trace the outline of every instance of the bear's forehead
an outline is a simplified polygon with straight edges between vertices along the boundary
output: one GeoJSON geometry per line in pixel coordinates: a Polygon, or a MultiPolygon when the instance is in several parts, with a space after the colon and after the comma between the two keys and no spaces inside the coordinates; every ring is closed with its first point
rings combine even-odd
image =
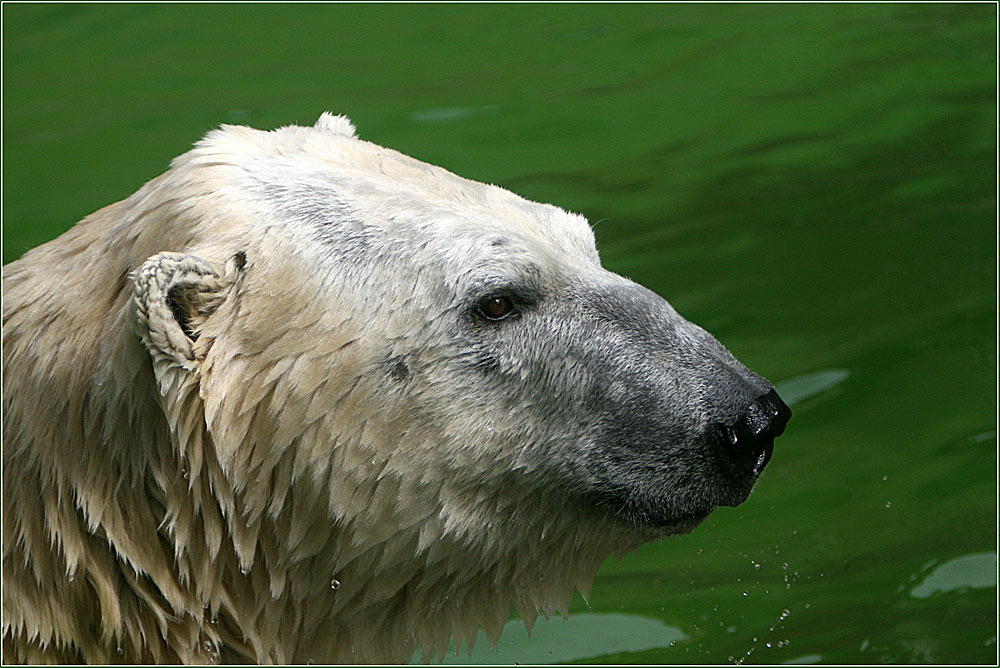
{"type": "Polygon", "coordinates": [[[500,187],[465,179],[444,169],[355,137],[353,125],[346,118],[324,113],[314,127],[286,126],[269,132],[238,126],[225,126],[208,134],[193,150],[175,161],[173,168],[183,170],[206,166],[223,169],[234,197],[255,199],[258,206],[294,222],[330,226],[344,219],[379,228],[394,235],[450,238],[507,235],[530,240],[594,263],[599,263],[593,233],[585,218],[555,206],[529,201],[500,187]]]}

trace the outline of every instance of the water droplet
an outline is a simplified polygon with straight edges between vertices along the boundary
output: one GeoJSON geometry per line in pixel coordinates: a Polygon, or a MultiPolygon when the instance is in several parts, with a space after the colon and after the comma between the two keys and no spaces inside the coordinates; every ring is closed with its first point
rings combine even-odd
{"type": "Polygon", "coordinates": [[[761,564],[757,563],[754,563],[754,567],[755,569],[759,569],[761,568],[761,564]]]}
{"type": "Polygon", "coordinates": [[[891,501],[886,501],[885,506],[886,508],[890,508],[891,506],[891,501]]]}
{"type": "Polygon", "coordinates": [[[703,551],[703,550],[699,548],[696,552],[698,556],[699,555],[702,555],[703,551]]]}
{"type": "Polygon", "coordinates": [[[770,642],[766,643],[765,642],[765,647],[770,649],[772,646],[770,642]]]}
{"type": "Polygon", "coordinates": [[[332,590],[336,590],[340,588],[341,584],[336,578],[330,580],[330,587],[332,590]]]}
{"type": "Polygon", "coordinates": [[[743,594],[744,597],[750,596],[749,595],[748,591],[744,591],[743,594]]]}
{"type": "Polygon", "coordinates": [[[785,608],[782,612],[780,617],[782,620],[786,618],[790,615],[790,610],[786,609],[785,608]]]}
{"type": "Polygon", "coordinates": [[[789,565],[787,562],[782,564],[782,568],[785,570],[787,570],[789,566],[789,565]]]}
{"type": "Polygon", "coordinates": [[[491,420],[486,424],[486,428],[488,432],[493,432],[495,428],[493,421],[491,420]]]}
{"type": "Polygon", "coordinates": [[[804,606],[805,609],[809,609],[810,608],[810,604],[809,603],[805,603],[804,606]]]}
{"type": "Polygon", "coordinates": [[[117,645],[116,651],[118,655],[123,655],[124,653],[123,648],[119,645],[118,647],[117,645]]]}
{"type": "Polygon", "coordinates": [[[211,642],[209,641],[205,641],[203,645],[204,649],[208,652],[212,652],[213,650],[213,646],[211,642]]]}
{"type": "Polygon", "coordinates": [[[247,567],[241,566],[240,571],[243,576],[247,575],[248,571],[247,567]]]}
{"type": "Polygon", "coordinates": [[[73,582],[75,581],[75,573],[71,573],[68,577],[68,582],[72,583],[73,582]]]}
{"type": "Polygon", "coordinates": [[[187,469],[182,468],[182,475],[185,480],[188,480],[189,478],[189,473],[187,470],[187,469]]]}
{"type": "Polygon", "coordinates": [[[883,475],[882,478],[883,481],[887,481],[888,480],[888,476],[887,475],[883,475]]]}

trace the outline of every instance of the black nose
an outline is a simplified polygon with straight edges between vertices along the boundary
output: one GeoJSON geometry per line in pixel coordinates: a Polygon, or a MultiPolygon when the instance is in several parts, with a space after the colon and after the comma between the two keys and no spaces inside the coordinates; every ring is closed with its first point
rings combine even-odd
{"type": "Polygon", "coordinates": [[[783,432],[792,412],[773,389],[752,402],[745,412],[733,425],[722,427],[724,445],[731,456],[740,467],[749,471],[755,476],[760,474],[769,460],[773,450],[773,440],[783,432]]]}

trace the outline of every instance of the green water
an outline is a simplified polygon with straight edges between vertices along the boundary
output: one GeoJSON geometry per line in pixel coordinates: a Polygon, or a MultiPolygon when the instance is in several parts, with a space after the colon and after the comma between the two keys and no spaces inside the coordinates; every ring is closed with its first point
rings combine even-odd
{"type": "Polygon", "coordinates": [[[3,257],[5,264],[97,208],[130,194],[211,127],[226,121],[263,127],[313,122],[323,109],[349,114],[362,136],[471,177],[583,213],[594,223],[605,265],[658,291],[791,398],[795,415],[756,491],[740,508],[719,510],[692,534],[645,546],[634,555],[603,565],[588,604],[576,598],[568,620],[540,621],[530,641],[515,620],[495,654],[479,642],[472,660],[658,663],[997,663],[996,220],[996,7],[992,5],[527,5],[497,6],[274,5],[3,5],[3,257]]]}

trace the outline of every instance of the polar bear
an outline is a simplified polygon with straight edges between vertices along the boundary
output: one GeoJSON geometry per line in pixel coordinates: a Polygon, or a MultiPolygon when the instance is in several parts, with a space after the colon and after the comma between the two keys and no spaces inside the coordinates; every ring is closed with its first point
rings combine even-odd
{"type": "Polygon", "coordinates": [[[664,536],[689,531],[718,506],[742,503],[763,469],[790,414],[769,382],[747,369],[707,332],[685,320],[661,297],[601,267],[592,232],[585,218],[456,175],[357,138],[348,119],[324,113],[314,127],[218,128],[129,198],[97,211],[57,238],[5,267],[3,279],[3,650],[5,662],[178,663],[401,662],[421,647],[426,658],[441,654],[453,638],[471,643],[481,626],[493,644],[513,608],[527,621],[565,608],[575,587],[585,593],[603,558],[664,536]]]}

